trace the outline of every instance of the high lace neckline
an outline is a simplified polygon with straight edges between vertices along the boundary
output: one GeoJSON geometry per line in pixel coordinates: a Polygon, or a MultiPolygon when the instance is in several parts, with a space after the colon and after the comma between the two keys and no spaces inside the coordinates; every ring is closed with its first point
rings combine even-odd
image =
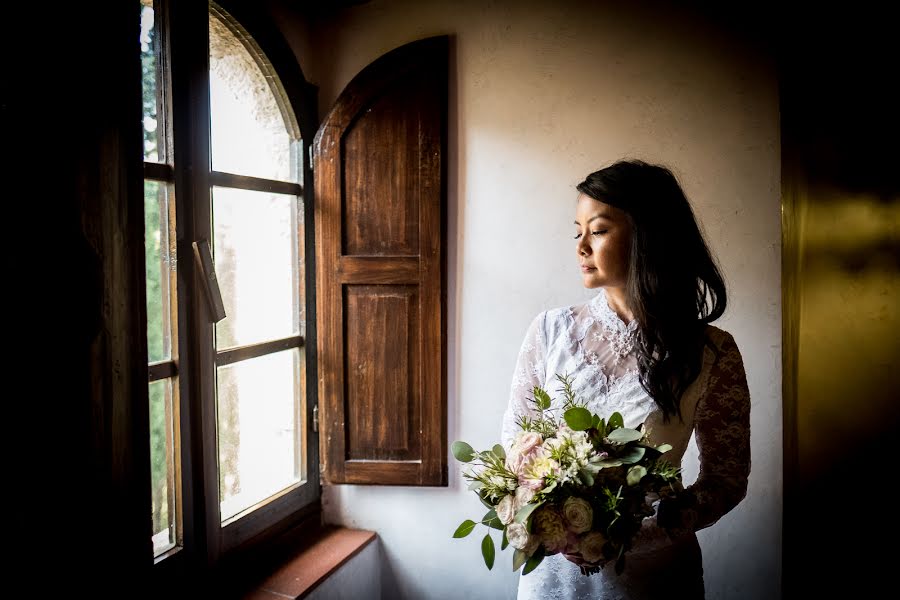
{"type": "Polygon", "coordinates": [[[633,331],[637,329],[637,323],[636,319],[632,319],[629,323],[625,323],[623,319],[609,306],[608,298],[604,288],[600,288],[600,290],[589,303],[591,312],[595,319],[608,326],[611,330],[618,331],[633,331]]]}
{"type": "Polygon", "coordinates": [[[637,319],[632,319],[627,325],[609,305],[605,290],[601,288],[600,292],[588,303],[592,317],[601,325],[601,331],[595,336],[608,342],[615,357],[615,364],[634,352],[637,344],[638,330],[637,319]]]}

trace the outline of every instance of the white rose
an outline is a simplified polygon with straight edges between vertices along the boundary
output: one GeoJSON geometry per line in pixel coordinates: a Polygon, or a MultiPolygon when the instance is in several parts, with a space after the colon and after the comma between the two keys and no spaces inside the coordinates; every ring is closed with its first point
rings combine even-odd
{"type": "Polygon", "coordinates": [[[522,550],[528,546],[530,536],[524,525],[520,523],[513,522],[508,525],[506,529],[507,539],[512,547],[522,550]]]}
{"type": "Polygon", "coordinates": [[[529,488],[521,486],[516,489],[515,496],[515,510],[516,512],[531,501],[535,495],[535,491],[529,488]]]}
{"type": "Polygon", "coordinates": [[[577,534],[583,533],[590,530],[592,523],[593,512],[591,506],[586,500],[576,497],[568,497],[563,504],[563,514],[569,525],[569,530],[577,534]]]}
{"type": "Polygon", "coordinates": [[[522,550],[526,555],[526,556],[531,557],[540,544],[540,540],[539,536],[531,534],[533,535],[529,535],[528,541],[526,545],[522,550]]]}
{"type": "Polygon", "coordinates": [[[523,552],[529,557],[533,554],[540,544],[540,539],[537,535],[529,534],[524,525],[513,522],[506,529],[507,538],[511,546],[523,552]]]}
{"type": "Polygon", "coordinates": [[[579,545],[581,555],[584,560],[594,563],[599,561],[604,558],[603,547],[607,540],[603,534],[597,531],[592,531],[583,536],[580,540],[579,545]]]}
{"type": "Polygon", "coordinates": [[[496,509],[497,516],[504,525],[509,525],[513,520],[517,510],[515,504],[515,496],[510,494],[505,496],[504,496],[497,506],[496,509]]]}

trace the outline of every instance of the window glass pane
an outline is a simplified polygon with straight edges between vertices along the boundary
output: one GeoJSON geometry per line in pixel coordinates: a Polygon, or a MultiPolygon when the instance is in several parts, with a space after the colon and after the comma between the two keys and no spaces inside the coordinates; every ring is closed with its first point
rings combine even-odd
{"type": "Polygon", "coordinates": [[[143,128],[144,161],[159,162],[157,127],[158,86],[157,77],[157,59],[158,31],[155,25],[155,16],[152,0],[140,0],[141,6],[141,17],[140,38],[142,73],[143,113],[142,117],[143,128]]]}
{"type": "Polygon", "coordinates": [[[169,204],[166,184],[148,180],[144,184],[146,285],[148,358],[151,363],[171,358],[171,292],[174,285],[174,263],[169,241],[169,204]]]}
{"type": "Polygon", "coordinates": [[[295,196],[217,187],[213,187],[213,230],[216,273],[225,306],[227,317],[216,324],[216,346],[221,349],[299,334],[300,277],[298,267],[300,260],[298,239],[299,203],[295,196]]]}
{"type": "Polygon", "coordinates": [[[301,416],[305,410],[300,390],[300,349],[293,349],[218,367],[217,372],[217,405],[221,520],[225,520],[306,478],[305,456],[301,448],[301,416]]]}
{"type": "Polygon", "coordinates": [[[173,382],[171,378],[150,383],[149,389],[150,407],[150,432],[151,480],[153,535],[154,554],[157,555],[175,546],[177,542],[176,527],[178,520],[176,499],[175,470],[176,461],[174,423],[173,382]]]}
{"type": "Polygon", "coordinates": [[[226,17],[211,13],[209,21],[210,39],[209,77],[210,93],[212,170],[277,180],[298,181],[298,144],[292,132],[297,131],[294,119],[274,74],[267,68],[265,74],[259,64],[269,65],[257,47],[252,54],[240,39],[250,39],[243,34],[235,34],[239,27],[226,17]]]}

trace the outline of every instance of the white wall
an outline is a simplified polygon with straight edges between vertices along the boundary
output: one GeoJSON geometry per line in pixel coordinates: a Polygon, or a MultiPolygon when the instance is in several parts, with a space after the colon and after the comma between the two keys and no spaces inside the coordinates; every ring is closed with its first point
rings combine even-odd
{"type": "Polygon", "coordinates": [[[305,600],[381,600],[383,558],[382,541],[376,537],[374,541],[368,544],[359,552],[342,565],[307,596],[305,600]]]}
{"type": "MultiPolygon", "coordinates": [[[[752,394],[752,473],[746,501],[702,535],[708,598],[775,598],[780,595],[782,478],[780,283],[780,157],[777,88],[774,67],[711,25],[657,8],[627,12],[603,4],[496,2],[375,1],[343,10],[314,24],[311,46],[295,45],[305,72],[320,89],[320,111],[324,116],[345,84],[370,62],[399,45],[433,35],[454,34],[456,43],[451,89],[449,212],[449,443],[460,438],[480,448],[496,443],[517,351],[529,319],[543,309],[581,301],[595,293],[582,289],[571,236],[576,184],[587,174],[623,156],[668,163],[678,175],[719,258],[729,286],[729,311],[717,324],[733,333],[743,354],[752,394]]],[[[489,573],[481,559],[478,535],[455,541],[450,535],[462,520],[483,515],[482,505],[466,486],[451,455],[449,488],[326,486],[323,500],[327,522],[376,531],[384,544],[383,587],[385,598],[514,598],[516,586],[509,550],[498,556],[498,565],[489,573]]],[[[696,450],[691,448],[685,464],[688,481],[696,477],[696,450]]]]}

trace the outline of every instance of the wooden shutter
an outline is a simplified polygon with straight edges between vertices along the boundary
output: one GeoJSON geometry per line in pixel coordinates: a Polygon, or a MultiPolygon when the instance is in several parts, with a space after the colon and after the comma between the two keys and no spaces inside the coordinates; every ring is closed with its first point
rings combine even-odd
{"type": "Polygon", "coordinates": [[[436,36],[397,48],[368,66],[348,84],[320,128],[315,141],[315,207],[318,350],[321,458],[325,480],[333,483],[425,485],[447,485],[445,329],[445,196],[448,39],[436,36]]]}

